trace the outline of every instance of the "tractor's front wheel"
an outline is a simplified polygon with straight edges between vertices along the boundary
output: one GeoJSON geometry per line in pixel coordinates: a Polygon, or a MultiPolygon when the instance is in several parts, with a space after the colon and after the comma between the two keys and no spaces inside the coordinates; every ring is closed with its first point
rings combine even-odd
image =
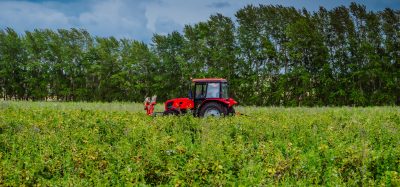
{"type": "Polygon", "coordinates": [[[234,110],[233,106],[229,108],[228,111],[228,115],[233,116],[236,114],[235,109],[234,110]]]}
{"type": "Polygon", "coordinates": [[[199,116],[202,117],[208,117],[212,116],[217,117],[222,117],[228,114],[227,108],[224,106],[218,103],[214,102],[211,102],[207,103],[203,106],[201,108],[199,112],[199,116]]]}

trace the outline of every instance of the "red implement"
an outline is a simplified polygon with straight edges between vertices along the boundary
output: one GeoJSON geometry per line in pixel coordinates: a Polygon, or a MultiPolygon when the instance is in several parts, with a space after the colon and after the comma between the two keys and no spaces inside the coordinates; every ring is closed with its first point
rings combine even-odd
{"type": "Polygon", "coordinates": [[[151,100],[150,99],[149,97],[146,98],[144,102],[144,110],[146,110],[146,114],[151,116],[151,114],[152,116],[154,111],[154,107],[156,104],[156,96],[153,96],[151,100]]]}

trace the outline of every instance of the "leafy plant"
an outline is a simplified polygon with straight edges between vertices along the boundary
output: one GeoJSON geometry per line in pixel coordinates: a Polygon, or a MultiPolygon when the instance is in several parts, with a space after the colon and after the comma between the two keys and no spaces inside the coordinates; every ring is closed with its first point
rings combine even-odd
{"type": "Polygon", "coordinates": [[[145,115],[140,104],[124,103],[54,103],[32,102],[7,102],[7,107],[0,108],[0,185],[9,186],[31,185],[60,186],[68,185],[81,186],[106,185],[144,185],[209,186],[241,185],[246,186],[273,185],[395,185],[399,185],[400,160],[399,109],[395,107],[345,108],[274,108],[241,107],[237,109],[244,112],[249,116],[239,116],[216,119],[212,118],[200,119],[188,115],[184,116],[150,117],[145,115]]]}

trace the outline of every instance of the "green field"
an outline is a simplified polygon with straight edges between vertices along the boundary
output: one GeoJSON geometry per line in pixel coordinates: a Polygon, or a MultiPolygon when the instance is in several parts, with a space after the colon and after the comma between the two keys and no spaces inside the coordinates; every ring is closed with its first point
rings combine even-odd
{"type": "MultiPolygon", "coordinates": [[[[302,186],[317,185],[369,186],[373,185],[400,186],[400,107],[338,108],[320,108],[240,107],[236,109],[248,115],[214,119],[200,119],[189,116],[148,117],[140,104],[126,103],[76,103],[36,102],[10,102],[0,101],[0,186],[40,185],[45,186],[83,186],[138,185],[219,186],[298,185],[302,186]]],[[[161,106],[156,110],[163,110],[161,106]]]]}

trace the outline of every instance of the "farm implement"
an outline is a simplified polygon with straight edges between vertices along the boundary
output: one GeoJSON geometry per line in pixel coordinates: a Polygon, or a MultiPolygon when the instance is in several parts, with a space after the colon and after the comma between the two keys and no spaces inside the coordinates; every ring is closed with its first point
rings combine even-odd
{"type": "Polygon", "coordinates": [[[149,97],[146,98],[144,104],[144,108],[146,111],[147,115],[153,116],[158,115],[176,115],[185,114],[191,112],[195,117],[222,116],[228,116],[235,115],[235,111],[233,106],[239,104],[233,98],[228,97],[228,83],[226,79],[218,78],[206,78],[202,79],[192,79],[192,83],[194,84],[194,90],[190,89],[188,98],[177,98],[171,99],[166,101],[164,105],[165,109],[163,112],[154,112],[154,107],[156,104],[156,96],[154,96],[150,99],[149,97]]]}

